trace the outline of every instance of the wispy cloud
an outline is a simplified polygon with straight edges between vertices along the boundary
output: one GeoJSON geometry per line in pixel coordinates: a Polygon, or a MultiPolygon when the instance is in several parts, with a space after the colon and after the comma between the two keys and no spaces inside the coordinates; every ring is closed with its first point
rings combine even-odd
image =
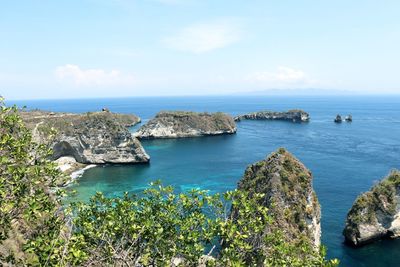
{"type": "Polygon", "coordinates": [[[102,69],[83,69],[77,65],[69,64],[65,64],[67,65],[57,67],[55,71],[55,75],[58,80],[72,83],[78,86],[102,86],[125,85],[131,85],[135,83],[135,79],[133,75],[123,74],[120,71],[116,70],[107,71],[102,69]]]}
{"type": "Polygon", "coordinates": [[[259,82],[280,83],[299,83],[306,82],[310,81],[307,76],[305,72],[301,70],[281,66],[274,72],[270,72],[266,71],[262,72],[257,72],[252,74],[247,77],[247,80],[259,82]]]}
{"type": "Polygon", "coordinates": [[[220,20],[211,22],[194,24],[184,28],[174,35],[163,39],[163,43],[169,47],[177,50],[198,53],[202,53],[225,47],[239,41],[242,37],[241,28],[239,24],[229,20],[220,20]]]}

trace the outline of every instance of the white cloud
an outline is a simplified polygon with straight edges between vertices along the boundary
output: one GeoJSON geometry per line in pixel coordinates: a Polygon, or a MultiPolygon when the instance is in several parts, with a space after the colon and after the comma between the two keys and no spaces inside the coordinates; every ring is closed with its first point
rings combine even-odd
{"type": "Polygon", "coordinates": [[[238,41],[241,39],[241,33],[240,26],[232,21],[225,20],[216,21],[207,23],[194,24],[184,28],[175,35],[165,38],[163,41],[168,47],[183,51],[187,51],[197,53],[201,53],[225,47],[238,41]]]}
{"type": "Polygon", "coordinates": [[[298,83],[305,82],[309,81],[305,73],[301,70],[280,66],[282,67],[278,67],[277,71],[273,72],[263,71],[265,72],[257,72],[253,74],[249,75],[248,80],[253,81],[263,82],[280,83],[298,83]]]}
{"type": "Polygon", "coordinates": [[[132,85],[135,81],[134,77],[131,75],[122,74],[120,71],[116,70],[106,71],[102,69],[82,69],[77,65],[69,64],[65,64],[67,65],[56,67],[55,74],[56,78],[60,81],[72,82],[74,84],[78,86],[101,86],[128,85],[132,85]]]}

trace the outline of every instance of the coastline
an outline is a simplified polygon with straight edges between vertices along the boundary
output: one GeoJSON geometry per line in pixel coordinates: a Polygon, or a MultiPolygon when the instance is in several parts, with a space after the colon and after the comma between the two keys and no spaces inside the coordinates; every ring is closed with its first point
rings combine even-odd
{"type": "MultiPolygon", "coordinates": [[[[386,251],[393,255],[399,255],[396,247],[400,240],[390,240],[390,242],[378,242],[357,250],[341,245],[343,220],[357,195],[362,191],[368,191],[377,178],[387,174],[388,169],[398,166],[398,121],[399,99],[381,99],[375,103],[369,98],[355,99],[329,98],[296,98],[282,99],[277,97],[272,99],[232,98],[222,104],[222,99],[211,98],[207,103],[204,99],[186,101],[185,107],[180,105],[176,108],[202,110],[206,107],[210,111],[224,110],[230,114],[240,114],[256,110],[262,110],[265,106],[273,110],[286,110],[294,106],[304,108],[312,113],[312,120],[306,124],[296,124],[283,122],[243,121],[238,124],[238,134],[224,138],[190,138],[177,141],[169,139],[147,140],[143,142],[147,152],[153,156],[153,162],[147,167],[127,167],[123,164],[106,172],[94,170],[96,178],[89,181],[77,180],[76,184],[69,184],[66,189],[72,188],[77,191],[74,200],[86,200],[86,193],[95,191],[99,188],[108,193],[112,190],[116,192],[133,191],[143,187],[160,176],[165,184],[179,184],[179,188],[200,187],[216,192],[226,191],[236,186],[236,180],[243,175],[243,170],[238,168],[264,158],[266,151],[273,151],[279,145],[286,144],[312,170],[315,176],[314,182],[318,196],[325,208],[322,215],[322,223],[328,225],[322,236],[328,248],[328,257],[339,257],[345,266],[352,266],[364,261],[356,257],[363,257],[368,261],[374,263],[384,260],[390,263],[398,263],[380,252],[386,251]],[[334,124],[333,117],[338,113],[351,113],[358,119],[352,124],[334,124]],[[109,175],[115,176],[111,187],[102,185],[109,183],[109,175]],[[366,255],[368,250],[375,252],[366,255]]],[[[106,106],[114,106],[116,112],[136,112],[146,119],[152,118],[159,110],[172,108],[162,100],[151,105],[150,101],[122,100],[111,100],[106,106]],[[142,104],[151,108],[140,109],[142,104]]],[[[83,107],[87,109],[99,109],[89,102],[83,107]]],[[[84,169],[87,165],[82,165],[69,173],[84,169]]],[[[72,103],[64,107],[73,110],[76,105],[72,103]]],[[[85,175],[93,176],[91,171],[85,175]]],[[[53,103],[46,102],[51,108],[53,103]]],[[[170,100],[174,103],[179,101],[170,100]]]]}
{"type": "Polygon", "coordinates": [[[65,156],[67,157],[62,157],[54,161],[57,165],[58,170],[60,170],[64,175],[68,177],[65,182],[62,183],[61,187],[66,187],[70,185],[79,178],[83,175],[86,170],[93,168],[97,166],[97,164],[84,164],[76,162],[76,161],[73,157],[65,156]]]}
{"type": "Polygon", "coordinates": [[[65,183],[65,187],[70,185],[71,184],[83,175],[85,171],[92,168],[97,167],[97,165],[95,164],[90,164],[83,168],[72,172],[69,176],[70,176],[70,179],[65,183]]]}

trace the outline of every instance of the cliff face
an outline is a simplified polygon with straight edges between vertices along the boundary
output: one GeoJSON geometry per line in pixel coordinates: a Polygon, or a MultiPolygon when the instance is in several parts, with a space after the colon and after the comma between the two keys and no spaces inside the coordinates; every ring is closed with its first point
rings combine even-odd
{"type": "Polygon", "coordinates": [[[346,242],[354,246],[360,246],[385,237],[396,238],[400,236],[400,172],[396,170],[380,182],[371,188],[371,190],[360,195],[354,203],[347,216],[345,228],[343,232],[346,242]]]}
{"type": "Polygon", "coordinates": [[[160,112],[150,121],[139,129],[135,134],[138,138],[144,139],[159,138],[171,138],[192,137],[210,135],[232,134],[236,132],[236,126],[233,118],[226,114],[220,112],[211,114],[207,113],[186,112],[180,111],[169,111],[167,112],[160,112]]]}
{"type": "MultiPolygon", "coordinates": [[[[301,162],[283,148],[282,148],[267,157],[267,158],[252,165],[247,168],[243,177],[239,183],[238,189],[246,191],[251,194],[258,193],[262,193],[266,195],[260,204],[267,206],[275,222],[275,226],[282,230],[288,240],[296,239],[303,235],[308,238],[313,245],[317,248],[320,244],[321,228],[320,222],[321,214],[319,202],[312,186],[312,174],[301,162]]],[[[270,229],[265,229],[266,233],[270,229]]]]}
{"type": "Polygon", "coordinates": [[[239,121],[247,119],[248,120],[282,120],[296,122],[304,122],[309,121],[310,117],[308,113],[304,111],[300,110],[290,110],[286,112],[281,112],[265,111],[255,112],[237,116],[233,119],[236,121],[239,121]]]}
{"type": "Polygon", "coordinates": [[[97,112],[81,114],[59,113],[36,111],[30,112],[22,112],[21,115],[28,127],[32,129],[33,136],[34,140],[41,142],[46,141],[49,137],[52,127],[58,132],[51,143],[54,151],[53,158],[57,159],[61,157],[73,157],[77,162],[87,164],[122,163],[135,163],[148,162],[149,158],[138,140],[134,138],[126,127],[137,123],[141,120],[134,115],[116,114],[108,112],[97,112]]]}

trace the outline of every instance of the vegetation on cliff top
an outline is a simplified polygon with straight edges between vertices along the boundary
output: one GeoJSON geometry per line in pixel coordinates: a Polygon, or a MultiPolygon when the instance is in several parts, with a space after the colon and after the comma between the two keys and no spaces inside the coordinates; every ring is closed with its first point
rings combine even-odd
{"type": "Polygon", "coordinates": [[[194,190],[176,195],[171,188],[155,184],[140,197],[127,194],[121,198],[106,198],[100,193],[96,194],[89,203],[75,203],[68,207],[62,207],[60,201],[61,191],[54,188],[54,182],[60,174],[48,159],[51,152],[43,145],[33,143],[31,133],[23,124],[15,108],[8,108],[1,104],[0,127],[0,265],[37,266],[168,266],[181,261],[180,266],[197,266],[201,260],[208,266],[254,266],[258,265],[273,266],[337,266],[337,260],[328,261],[324,260],[324,251],[317,252],[305,241],[287,242],[283,237],[285,233],[276,230],[265,236],[257,235],[274,221],[267,208],[258,204],[263,194],[254,194],[250,196],[242,191],[228,192],[222,196],[218,195],[209,195],[204,191],[194,190]],[[229,204],[238,211],[234,221],[227,214],[229,204]],[[257,249],[260,241],[269,243],[269,251],[257,249]],[[220,240],[229,244],[220,249],[220,240]],[[264,240],[254,240],[253,235],[259,236],[264,240]],[[205,253],[216,257],[204,257],[205,253]]]}
{"type": "Polygon", "coordinates": [[[77,162],[85,164],[126,163],[130,164],[149,161],[149,157],[146,153],[138,140],[132,136],[127,127],[140,121],[140,119],[134,115],[124,114],[115,114],[107,111],[99,112],[91,112],[79,114],[65,113],[56,113],[40,111],[20,111],[22,119],[29,129],[31,129],[33,140],[39,143],[47,142],[53,130],[57,130],[57,134],[51,144],[53,151],[53,159],[57,159],[61,157],[73,157],[77,162]]]}
{"type": "Polygon", "coordinates": [[[361,223],[374,223],[377,221],[376,212],[378,210],[387,215],[394,215],[396,211],[396,191],[400,186],[400,171],[394,169],[389,175],[371,188],[371,190],[362,194],[357,198],[349,212],[347,217],[348,227],[355,226],[361,223]]]}
{"type": "Polygon", "coordinates": [[[320,215],[320,206],[317,198],[312,188],[312,176],[310,171],[298,160],[291,154],[282,147],[278,151],[271,154],[264,160],[258,162],[248,167],[243,178],[239,184],[239,189],[244,190],[251,195],[262,192],[267,192],[265,196],[259,204],[266,205],[270,210],[270,214],[274,215],[275,222],[274,225],[278,228],[284,229],[286,234],[286,240],[290,240],[303,235],[305,239],[315,242],[314,237],[307,225],[307,220],[314,217],[319,223],[320,215]]]}
{"type": "Polygon", "coordinates": [[[38,131],[44,134],[48,134],[52,128],[56,129],[59,133],[69,134],[73,134],[77,132],[86,133],[94,127],[99,127],[102,125],[108,126],[108,130],[115,131],[123,131],[125,127],[134,125],[140,122],[140,118],[132,114],[119,114],[108,112],[89,112],[80,114],[66,113],[57,113],[34,110],[35,111],[24,111],[20,112],[22,119],[29,128],[33,129],[37,126],[38,131]]]}
{"type": "Polygon", "coordinates": [[[234,119],[229,115],[221,112],[211,113],[203,113],[187,111],[161,111],[152,119],[140,128],[137,132],[137,136],[140,138],[165,138],[188,137],[205,135],[224,134],[229,133],[231,134],[236,132],[236,125],[234,119]]]}
{"type": "Polygon", "coordinates": [[[222,112],[210,113],[204,112],[202,113],[186,111],[169,111],[165,112],[161,112],[156,115],[156,118],[163,118],[174,117],[187,118],[176,123],[187,124],[194,128],[198,128],[204,130],[216,130],[221,129],[221,130],[229,128],[236,128],[235,123],[232,117],[222,112]]]}

